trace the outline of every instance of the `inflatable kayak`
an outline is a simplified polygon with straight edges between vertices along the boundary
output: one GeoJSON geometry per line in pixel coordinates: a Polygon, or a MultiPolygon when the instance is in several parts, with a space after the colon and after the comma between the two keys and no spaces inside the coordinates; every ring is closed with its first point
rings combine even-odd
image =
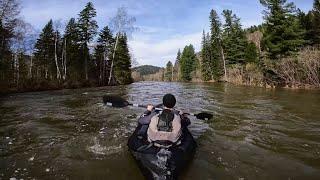
{"type": "Polygon", "coordinates": [[[177,145],[173,145],[170,147],[158,147],[154,145],[149,143],[146,138],[142,138],[141,136],[138,136],[138,131],[140,127],[138,126],[133,134],[129,137],[128,144],[129,150],[134,158],[137,162],[141,171],[146,178],[147,179],[177,179],[180,174],[186,166],[190,160],[192,160],[197,145],[192,135],[187,128],[184,128],[180,143],[177,145]]]}

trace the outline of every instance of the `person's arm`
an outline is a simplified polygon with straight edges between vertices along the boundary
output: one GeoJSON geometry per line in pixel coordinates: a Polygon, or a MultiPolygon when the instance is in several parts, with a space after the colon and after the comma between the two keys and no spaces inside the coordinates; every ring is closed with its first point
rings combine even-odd
{"type": "Polygon", "coordinates": [[[188,116],[183,114],[183,111],[174,110],[174,112],[175,114],[180,116],[181,120],[181,127],[186,127],[190,125],[191,123],[190,118],[189,120],[188,116]]]}
{"type": "Polygon", "coordinates": [[[156,112],[153,110],[153,106],[152,105],[148,105],[147,110],[148,111],[146,111],[142,114],[138,120],[138,123],[142,125],[148,125],[150,123],[151,119],[155,114],[156,116],[156,112]]]}
{"type": "Polygon", "coordinates": [[[191,123],[190,119],[186,116],[184,115],[180,115],[181,119],[181,126],[184,127],[188,127],[191,123]]]}

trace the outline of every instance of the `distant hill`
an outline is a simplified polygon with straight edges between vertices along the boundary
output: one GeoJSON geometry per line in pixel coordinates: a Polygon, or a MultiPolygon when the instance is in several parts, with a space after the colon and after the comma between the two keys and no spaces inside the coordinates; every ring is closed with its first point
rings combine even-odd
{"type": "Polygon", "coordinates": [[[142,65],[144,66],[139,66],[132,69],[132,71],[139,72],[141,76],[147,75],[154,74],[158,72],[163,68],[159,67],[158,67],[150,65],[142,65]]]}

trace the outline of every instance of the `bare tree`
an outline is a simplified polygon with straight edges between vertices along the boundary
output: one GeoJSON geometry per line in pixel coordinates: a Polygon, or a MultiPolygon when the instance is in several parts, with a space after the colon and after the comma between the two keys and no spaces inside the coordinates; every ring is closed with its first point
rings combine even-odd
{"type": "Polygon", "coordinates": [[[125,7],[121,7],[119,8],[118,8],[116,16],[112,19],[111,23],[111,27],[116,34],[116,41],[114,47],[113,54],[111,62],[111,66],[109,76],[108,85],[110,85],[113,73],[113,69],[115,56],[115,53],[117,49],[119,38],[119,37],[121,33],[125,34],[129,37],[136,28],[135,29],[134,24],[136,20],[134,17],[131,17],[129,16],[125,7]]]}
{"type": "Polygon", "coordinates": [[[57,48],[58,44],[59,32],[62,26],[61,20],[57,20],[53,23],[54,25],[55,37],[54,41],[55,39],[55,60],[56,70],[57,72],[56,77],[57,79],[61,79],[61,74],[59,65],[58,60],[58,46],[57,48]]]}

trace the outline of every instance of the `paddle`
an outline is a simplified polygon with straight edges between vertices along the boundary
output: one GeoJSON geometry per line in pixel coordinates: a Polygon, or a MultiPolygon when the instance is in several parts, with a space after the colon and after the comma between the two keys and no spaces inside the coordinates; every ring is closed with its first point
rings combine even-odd
{"type": "MultiPolygon", "coordinates": [[[[147,108],[147,105],[134,104],[130,103],[121,97],[112,95],[108,95],[103,97],[103,102],[108,106],[116,107],[117,108],[121,108],[129,106],[139,107],[143,108],[147,108]]],[[[197,114],[189,113],[183,113],[189,115],[194,116],[198,119],[205,120],[211,119],[213,116],[213,115],[209,113],[202,112],[197,114]]],[[[162,110],[161,108],[157,108],[161,105],[157,105],[155,109],[158,110],[162,110]]]]}

